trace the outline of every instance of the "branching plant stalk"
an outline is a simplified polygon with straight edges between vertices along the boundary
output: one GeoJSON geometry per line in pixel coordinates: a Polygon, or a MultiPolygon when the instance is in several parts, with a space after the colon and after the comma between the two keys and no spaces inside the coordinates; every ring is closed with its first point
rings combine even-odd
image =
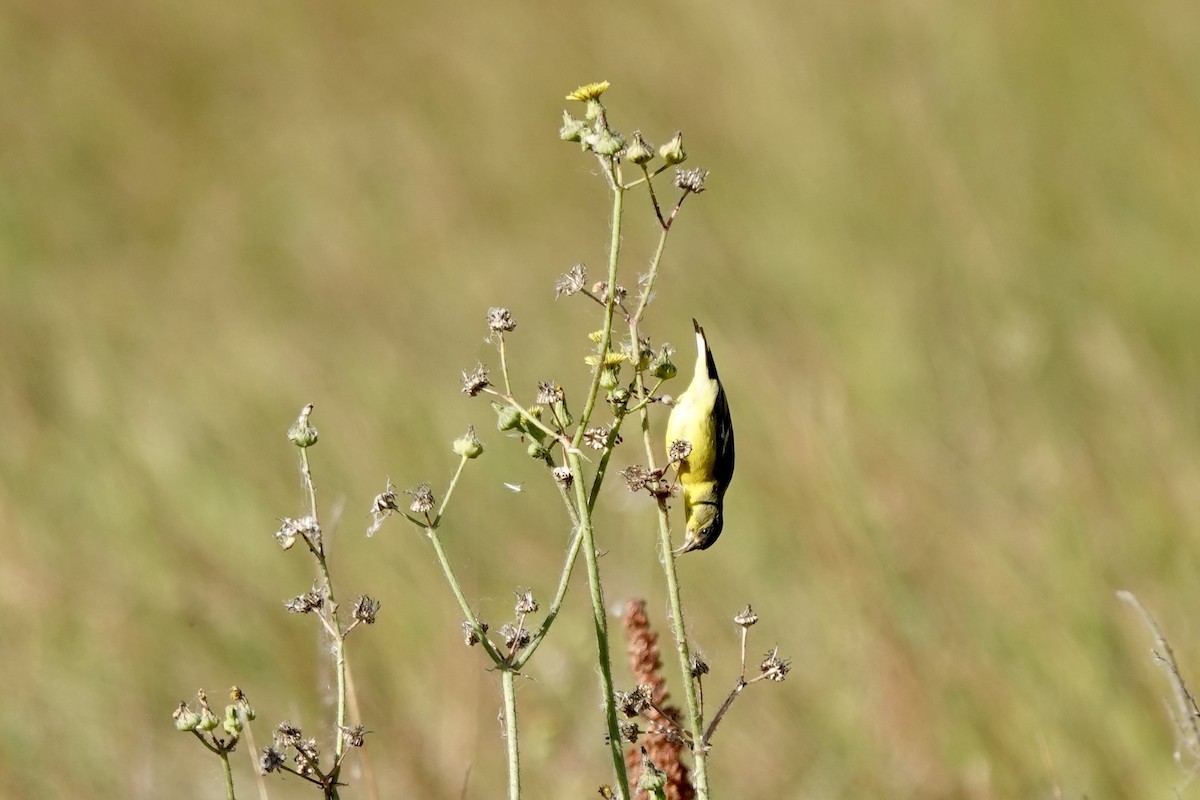
{"type": "MultiPolygon", "coordinates": [[[[332,800],[338,799],[337,780],[346,745],[342,732],[347,726],[347,699],[345,637],[337,610],[338,606],[325,553],[323,537],[313,551],[319,566],[329,610],[326,625],[332,628],[333,637],[337,701],[336,720],[333,733],[335,745],[335,765],[326,788],[326,796],[332,800]]],[[[314,521],[318,519],[318,514],[315,487],[312,476],[306,447],[300,447],[301,471],[309,500],[309,514],[314,521]]]]}
{"type": "Polygon", "coordinates": [[[465,466],[469,459],[464,455],[460,461],[435,518],[423,528],[434,549],[445,577],[466,619],[474,630],[482,645],[496,666],[504,666],[504,656],[497,651],[486,635],[481,623],[468,601],[455,574],[438,533],[438,526],[465,466]]]}

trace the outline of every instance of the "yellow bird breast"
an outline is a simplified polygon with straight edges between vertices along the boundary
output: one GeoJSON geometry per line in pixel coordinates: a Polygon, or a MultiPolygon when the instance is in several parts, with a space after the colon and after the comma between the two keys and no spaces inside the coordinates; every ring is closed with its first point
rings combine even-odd
{"type": "Polygon", "coordinates": [[[713,412],[718,390],[716,381],[697,376],[690,386],[677,400],[668,420],[666,439],[667,446],[679,439],[690,443],[692,450],[688,457],[679,467],[679,476],[683,483],[705,482],[713,480],[716,455],[716,435],[713,412]]]}

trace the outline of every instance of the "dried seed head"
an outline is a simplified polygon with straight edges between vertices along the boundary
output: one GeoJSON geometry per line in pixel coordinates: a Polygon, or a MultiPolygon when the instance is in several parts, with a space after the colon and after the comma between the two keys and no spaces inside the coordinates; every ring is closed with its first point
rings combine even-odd
{"type": "Polygon", "coordinates": [[[364,725],[360,725],[341,727],[342,734],[347,745],[351,747],[362,747],[364,744],[366,732],[364,725]]]}
{"type": "Polygon", "coordinates": [[[366,595],[361,595],[356,601],[353,611],[353,618],[357,621],[370,625],[375,623],[378,611],[381,605],[381,602],[366,595]]]}
{"type": "Polygon", "coordinates": [[[433,510],[435,503],[435,499],[430,486],[427,482],[423,482],[413,489],[408,489],[404,492],[413,498],[409,508],[413,513],[420,514],[426,514],[433,510]]]}
{"type": "MultiPolygon", "coordinates": [[[[461,626],[464,636],[465,643],[469,646],[474,646],[480,643],[480,638],[476,629],[469,621],[464,621],[461,626]]],[[[483,633],[486,634],[489,628],[486,622],[480,621],[479,626],[483,633]]]]}
{"type": "Polygon", "coordinates": [[[643,466],[639,465],[634,465],[627,468],[620,473],[626,482],[629,491],[636,492],[646,487],[647,483],[651,476],[649,470],[643,466]]]}
{"type": "Polygon", "coordinates": [[[690,442],[683,440],[674,440],[671,444],[668,450],[668,461],[671,463],[677,463],[682,461],[688,457],[691,453],[692,449],[690,442]]]}
{"type": "Polygon", "coordinates": [[[609,429],[603,426],[597,426],[587,429],[584,433],[582,440],[583,444],[595,450],[601,450],[606,448],[609,429]]]}
{"type": "Polygon", "coordinates": [[[553,468],[551,472],[553,478],[558,484],[564,488],[569,487],[573,481],[573,476],[569,467],[565,466],[559,466],[553,468]]]}
{"type": "Polygon", "coordinates": [[[527,646],[531,641],[532,637],[530,632],[522,626],[519,628],[509,623],[505,623],[502,627],[500,632],[506,647],[512,650],[518,650],[527,646]]]}
{"type": "Polygon", "coordinates": [[[709,672],[709,666],[701,654],[696,653],[692,653],[689,660],[689,672],[693,678],[698,678],[709,672]]]}
{"type": "MultiPolygon", "coordinates": [[[[592,293],[601,299],[607,301],[609,297],[609,286],[607,281],[599,281],[592,286],[592,293]]],[[[623,302],[627,294],[627,290],[622,286],[617,283],[615,293],[615,300],[619,303],[623,302]]]]}
{"type": "Polygon", "coordinates": [[[372,503],[371,514],[386,514],[399,511],[398,500],[398,496],[395,488],[389,478],[384,492],[377,495],[372,503]]]}
{"type": "Polygon", "coordinates": [[[618,721],[618,728],[621,740],[632,744],[636,742],[641,732],[637,723],[628,721],[618,721]]]}
{"type": "Polygon", "coordinates": [[[757,623],[758,617],[752,609],[751,605],[748,604],[745,609],[736,615],[733,619],[736,624],[747,629],[757,623]]]}
{"type": "Polygon", "coordinates": [[[258,767],[261,774],[268,774],[276,771],[283,767],[286,763],[284,756],[274,747],[267,747],[263,749],[258,762],[258,767]]]}
{"type": "Polygon", "coordinates": [[[692,169],[681,169],[676,171],[675,182],[676,186],[685,192],[698,193],[705,191],[705,182],[710,172],[705,169],[694,168],[692,169]]]}
{"type": "Polygon", "coordinates": [[[633,717],[650,708],[653,691],[653,687],[648,684],[642,684],[629,692],[616,692],[614,696],[615,704],[618,710],[627,717],[633,717]]]}
{"type": "Polygon", "coordinates": [[[283,721],[277,725],[273,733],[274,740],[277,747],[293,747],[302,741],[303,734],[301,729],[287,721],[283,721]]]}
{"type": "Polygon", "coordinates": [[[531,614],[538,611],[539,606],[529,589],[518,590],[516,596],[515,613],[519,615],[531,614]]]}
{"type": "Polygon", "coordinates": [[[372,523],[367,530],[366,535],[370,537],[377,533],[386,519],[394,513],[400,511],[396,489],[388,478],[384,492],[377,495],[372,504],[370,512],[372,523]]]}
{"type": "Polygon", "coordinates": [[[298,741],[293,745],[296,751],[294,760],[297,765],[297,772],[304,777],[311,777],[315,775],[315,768],[319,766],[319,758],[320,752],[314,737],[309,739],[298,741]]]}
{"type": "Polygon", "coordinates": [[[561,385],[556,385],[553,381],[544,381],[538,383],[537,391],[535,402],[540,405],[551,405],[556,402],[562,402],[565,398],[565,393],[561,385]]]}
{"type": "Polygon", "coordinates": [[[761,664],[761,670],[764,676],[769,680],[777,682],[781,682],[785,677],[790,668],[790,661],[782,658],[778,655],[778,648],[775,648],[766,654],[761,664]]]}
{"type": "Polygon", "coordinates": [[[470,373],[462,371],[462,392],[467,394],[473,397],[477,395],[484,389],[490,385],[487,368],[483,364],[478,364],[470,373]]]}
{"type": "Polygon", "coordinates": [[[321,608],[323,604],[323,595],[315,591],[310,591],[285,602],[285,607],[290,613],[306,614],[321,608]]]}
{"type": "Polygon", "coordinates": [[[569,296],[578,293],[584,288],[587,278],[586,268],[584,264],[580,263],[573,266],[568,272],[563,274],[555,284],[556,297],[563,295],[569,296]]]}
{"type": "Polygon", "coordinates": [[[512,317],[509,309],[504,307],[493,307],[488,310],[487,317],[487,324],[490,330],[495,333],[504,332],[509,332],[515,329],[516,324],[512,317]]]}

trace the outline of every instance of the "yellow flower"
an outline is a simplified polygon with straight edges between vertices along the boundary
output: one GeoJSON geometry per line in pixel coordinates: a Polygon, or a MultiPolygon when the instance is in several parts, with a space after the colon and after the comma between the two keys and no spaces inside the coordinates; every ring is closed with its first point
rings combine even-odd
{"type": "Polygon", "coordinates": [[[609,88],[610,83],[606,81],[602,81],[581,86],[566,96],[568,100],[588,101],[597,99],[609,88]]]}
{"type": "MultiPolygon", "coordinates": [[[[605,354],[603,365],[606,367],[614,367],[629,359],[626,353],[622,353],[610,352],[605,354]]],[[[596,355],[590,355],[585,357],[585,363],[589,366],[595,367],[600,362],[596,355]]]]}

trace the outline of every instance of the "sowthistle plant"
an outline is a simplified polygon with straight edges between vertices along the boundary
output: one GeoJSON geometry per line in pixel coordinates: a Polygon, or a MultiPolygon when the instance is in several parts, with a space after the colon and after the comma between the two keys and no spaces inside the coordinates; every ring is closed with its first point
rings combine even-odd
{"type": "MultiPolygon", "coordinates": [[[[367,536],[377,533],[391,516],[401,517],[421,531],[432,547],[447,584],[463,616],[462,631],[466,645],[479,647],[500,677],[510,800],[521,797],[520,748],[515,680],[525,670],[559,616],[579,555],[583,553],[613,783],[599,787],[603,797],[709,798],[708,759],[713,733],[742,689],[756,682],[782,680],[790,667],[774,650],[766,654],[757,677],[747,678],[746,631],[758,620],[749,607],[734,619],[742,629],[741,672],[732,690],[712,719],[705,718],[702,678],[710,669],[689,642],[673,548],[669,505],[678,488],[668,470],[689,454],[690,442],[674,442],[662,460],[651,434],[651,407],[672,402],[659,389],[677,374],[669,344],[655,345],[643,330],[644,317],[654,297],[668,237],[687,198],[705,192],[708,170],[678,167],[688,158],[679,132],[656,152],[638,130],[626,137],[612,126],[602,98],[607,82],[581,86],[566,98],[584,104],[582,119],[564,111],[560,139],[578,144],[594,158],[611,193],[610,238],[603,279],[590,283],[584,263],[569,268],[554,284],[555,297],[581,296],[599,308],[599,327],[587,336],[592,346],[583,358],[591,373],[578,394],[549,379],[522,391],[511,370],[511,338],[518,325],[507,308],[493,307],[486,312],[488,339],[497,349],[499,375],[481,363],[462,373],[462,393],[489,398],[498,429],[523,447],[558,492],[571,533],[554,596],[538,620],[542,605],[528,589],[517,589],[512,618],[494,630],[475,610],[453,568],[442,539],[447,509],[468,463],[485,452],[473,425],[451,445],[459,461],[439,501],[429,482],[404,491],[404,500],[389,478],[371,505],[367,536]],[[636,427],[647,463],[622,472],[630,491],[646,491],[657,507],[659,556],[667,588],[685,710],[664,707],[666,692],[656,645],[636,656],[654,668],[635,673],[639,685],[629,693],[616,690],[594,514],[613,454],[628,422],[636,427]],[[621,246],[628,192],[644,189],[660,233],[646,273],[638,277],[631,293],[620,281],[621,246]],[[666,203],[656,178],[673,167],[674,194],[666,203]],[[628,762],[623,747],[643,737],[643,746],[628,762]],[[691,772],[685,770],[678,756],[686,749],[692,756],[691,772]],[[632,718],[648,724],[644,732],[632,718]]],[[[286,603],[289,611],[316,615],[330,641],[338,689],[332,765],[322,767],[316,741],[284,722],[258,761],[261,772],[291,772],[320,787],[327,798],[336,797],[346,748],[363,744],[362,725],[348,726],[345,637],[360,624],[373,622],[379,603],[363,595],[347,621],[338,614],[306,451],[318,438],[308,422],[312,407],[307,406],[289,435],[301,452],[301,470],[308,506],[303,517],[285,520],[276,536],[285,550],[302,541],[317,563],[318,579],[312,590],[286,603]]],[[[218,740],[204,715],[206,701],[198,715],[180,704],[185,726],[223,760],[230,799],[234,796],[227,755],[238,739],[218,740]]]]}

